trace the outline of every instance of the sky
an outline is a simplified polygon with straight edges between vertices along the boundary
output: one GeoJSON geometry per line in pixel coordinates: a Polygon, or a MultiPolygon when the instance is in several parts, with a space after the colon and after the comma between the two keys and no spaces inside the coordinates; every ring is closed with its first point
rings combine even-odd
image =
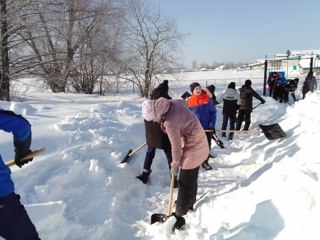
{"type": "MultiPolygon", "coordinates": [[[[255,108],[252,113],[252,124],[249,130],[255,130],[258,134],[236,134],[232,142],[222,138],[225,148],[220,148],[213,142],[211,152],[215,157],[208,161],[215,169],[209,172],[201,168],[199,173],[197,201],[194,210],[185,215],[186,225],[184,230],[171,232],[175,219],[171,216],[166,222],[149,225],[152,213],[167,213],[170,180],[167,163],[163,152],[158,149],[153,164],[149,182],[145,186],[136,178],[142,171],[146,148],[140,149],[130,157],[128,163],[120,164],[130,149],[135,149],[145,142],[143,119],[141,115],[141,103],[145,100],[130,91],[123,91],[105,96],[64,93],[52,93],[40,88],[41,83],[32,79],[25,79],[20,81],[27,90],[22,102],[0,102],[0,108],[13,110],[18,114],[22,114],[32,123],[32,150],[44,146],[47,150],[21,169],[15,166],[11,168],[16,190],[38,230],[41,238],[47,240],[95,240],[100,239],[117,240],[149,239],[250,240],[275,240],[304,239],[315,240],[319,238],[320,202],[320,171],[318,143],[320,127],[320,112],[313,110],[319,107],[320,99],[320,91],[307,95],[306,99],[301,100],[300,92],[302,80],[296,93],[300,100],[296,103],[290,98],[289,104],[281,104],[269,97],[264,97],[266,103],[255,108]],[[277,122],[285,132],[287,137],[275,140],[268,140],[259,130],[258,124],[270,125],[277,122]]],[[[216,95],[222,94],[229,82],[231,76],[238,75],[237,88],[249,77],[258,93],[262,93],[261,78],[263,71],[218,71],[212,72],[183,73],[186,80],[180,81],[169,78],[169,94],[174,98],[178,98],[187,90],[191,81],[204,79],[202,74],[212,74],[210,79],[227,77],[225,81],[216,82],[216,95]]],[[[14,157],[12,137],[9,133],[1,132],[0,145],[1,155],[6,162],[14,157]]],[[[221,104],[217,106],[217,130],[221,129],[222,117],[221,104]]],[[[254,107],[260,102],[254,99],[254,107]]],[[[176,199],[177,190],[173,191],[176,199]]]]}
{"type": "Polygon", "coordinates": [[[318,39],[320,38],[320,32],[318,27],[320,3],[318,0],[308,0],[304,1],[292,0],[270,0],[266,1],[256,0],[244,0],[240,1],[234,0],[203,0],[199,1],[191,0],[152,0],[151,2],[158,6],[163,15],[176,19],[178,29],[180,32],[189,34],[182,47],[183,55],[181,61],[190,66],[192,62],[212,64],[214,62],[254,63],[258,59],[273,58],[276,53],[284,53],[288,50],[310,50],[319,49],[318,39]]]}

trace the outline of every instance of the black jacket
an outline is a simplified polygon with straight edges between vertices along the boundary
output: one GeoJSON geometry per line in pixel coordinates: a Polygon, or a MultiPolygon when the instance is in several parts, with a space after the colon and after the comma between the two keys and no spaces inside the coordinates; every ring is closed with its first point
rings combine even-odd
{"type": "MultiPolygon", "coordinates": [[[[159,123],[151,121],[148,121],[144,120],[145,125],[146,141],[148,146],[150,147],[163,149],[167,149],[171,148],[171,145],[168,136],[162,131],[159,123]]],[[[159,84],[159,86],[152,91],[150,95],[150,99],[154,100],[163,97],[168,99],[172,99],[171,98],[168,94],[169,87],[168,86],[168,81],[164,79],[163,83],[159,84]]]]}
{"type": "Polygon", "coordinates": [[[250,87],[252,86],[247,86],[243,85],[242,88],[238,89],[240,90],[240,102],[241,100],[240,106],[240,110],[252,110],[252,105],[253,97],[254,97],[259,100],[263,103],[266,101],[256,92],[250,87]]]}

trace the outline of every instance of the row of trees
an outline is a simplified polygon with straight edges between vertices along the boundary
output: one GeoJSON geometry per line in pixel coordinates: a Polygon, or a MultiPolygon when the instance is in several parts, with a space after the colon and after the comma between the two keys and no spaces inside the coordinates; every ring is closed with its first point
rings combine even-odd
{"type": "Polygon", "coordinates": [[[176,65],[176,55],[180,51],[179,47],[185,36],[177,31],[175,21],[162,15],[158,8],[142,0],[0,0],[0,55],[0,100],[10,101],[10,87],[12,81],[25,75],[37,76],[54,92],[65,92],[70,91],[91,94],[98,85],[100,94],[104,94],[110,84],[116,84],[105,80],[105,76],[112,74],[117,79],[122,78],[137,85],[140,91],[140,96],[147,97],[151,87],[156,80],[154,75],[169,67],[176,65]]]}

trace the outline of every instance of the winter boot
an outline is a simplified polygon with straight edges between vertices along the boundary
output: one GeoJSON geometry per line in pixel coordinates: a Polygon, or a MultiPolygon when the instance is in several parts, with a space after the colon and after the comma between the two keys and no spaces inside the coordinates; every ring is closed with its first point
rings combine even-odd
{"type": "Polygon", "coordinates": [[[206,169],[207,170],[212,170],[212,167],[209,165],[208,160],[209,159],[206,160],[202,163],[202,167],[206,169]]]}
{"type": "Polygon", "coordinates": [[[148,170],[144,169],[141,175],[137,176],[136,178],[140,179],[144,184],[146,184],[148,180],[148,178],[152,171],[150,170],[148,170]]]}
{"type": "Polygon", "coordinates": [[[172,213],[172,214],[176,219],[176,221],[173,227],[173,231],[175,229],[182,230],[186,223],[184,218],[181,216],[176,215],[176,213],[172,213]]]}
{"type": "Polygon", "coordinates": [[[229,134],[228,140],[231,141],[229,140],[233,140],[233,134],[229,134]]]}

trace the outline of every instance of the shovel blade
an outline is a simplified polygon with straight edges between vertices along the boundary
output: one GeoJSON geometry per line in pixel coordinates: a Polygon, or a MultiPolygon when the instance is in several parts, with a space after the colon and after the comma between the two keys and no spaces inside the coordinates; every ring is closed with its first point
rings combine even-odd
{"type": "Polygon", "coordinates": [[[132,149],[130,149],[124,158],[121,162],[122,163],[126,163],[128,160],[130,156],[129,155],[132,151],[132,149]]]}
{"type": "Polygon", "coordinates": [[[259,126],[262,130],[264,134],[268,140],[273,140],[281,138],[286,137],[286,134],[282,129],[278,123],[274,123],[276,124],[266,125],[262,125],[260,124],[259,126]]]}
{"type": "Polygon", "coordinates": [[[192,95],[190,93],[186,91],[186,93],[185,91],[183,95],[181,95],[181,98],[185,100],[192,95]]]}
{"type": "Polygon", "coordinates": [[[151,224],[153,224],[157,222],[163,223],[164,222],[168,219],[168,216],[166,214],[154,213],[156,214],[152,214],[151,217],[151,224]]]}
{"type": "Polygon", "coordinates": [[[225,148],[224,145],[224,143],[214,134],[213,133],[212,138],[220,148],[223,148],[221,149],[225,148]]]}

